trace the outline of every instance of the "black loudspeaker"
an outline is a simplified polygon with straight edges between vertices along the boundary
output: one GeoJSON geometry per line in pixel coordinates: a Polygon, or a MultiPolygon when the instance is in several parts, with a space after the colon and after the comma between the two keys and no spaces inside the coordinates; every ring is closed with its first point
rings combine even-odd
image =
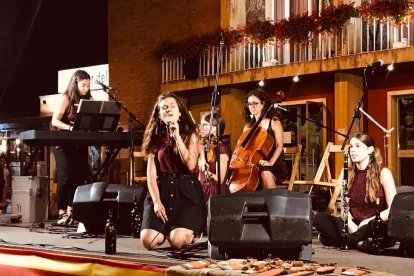
{"type": "Polygon", "coordinates": [[[402,243],[406,246],[414,247],[414,192],[403,192],[395,195],[393,202],[390,209],[388,227],[388,233],[390,237],[402,243]]]}
{"type": "Polygon", "coordinates": [[[291,191],[280,188],[250,192],[240,192],[233,194],[210,197],[209,205],[208,222],[209,254],[211,258],[219,259],[226,258],[244,258],[249,257],[266,258],[271,256],[292,259],[311,260],[312,252],[312,205],[310,195],[291,191]]]}
{"type": "Polygon", "coordinates": [[[104,233],[105,226],[108,215],[108,211],[111,207],[115,214],[114,219],[117,226],[117,233],[123,235],[131,235],[131,212],[133,205],[133,194],[137,195],[139,210],[142,214],[143,210],[143,204],[146,194],[146,185],[129,186],[120,184],[109,184],[100,182],[90,184],[77,187],[74,197],[73,206],[73,211],[72,215],[75,220],[83,223],[87,232],[91,234],[100,234],[104,233]]]}

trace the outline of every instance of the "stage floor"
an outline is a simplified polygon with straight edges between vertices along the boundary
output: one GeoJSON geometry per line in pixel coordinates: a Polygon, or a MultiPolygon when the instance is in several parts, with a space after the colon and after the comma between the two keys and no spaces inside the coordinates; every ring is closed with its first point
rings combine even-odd
{"type": "MultiPolygon", "coordinates": [[[[105,255],[104,250],[104,237],[81,237],[75,234],[77,229],[68,229],[69,231],[65,233],[65,228],[61,227],[51,227],[51,222],[45,222],[43,228],[33,227],[38,225],[18,223],[12,223],[0,224],[0,246],[6,247],[25,248],[70,254],[81,256],[88,256],[98,258],[120,260],[163,267],[171,267],[189,261],[167,256],[170,251],[169,247],[165,247],[156,252],[152,251],[146,251],[141,245],[139,239],[135,239],[125,236],[118,236],[117,243],[117,254],[113,255],[105,255]]],[[[413,275],[414,267],[414,263],[413,259],[399,256],[398,245],[391,249],[387,249],[384,255],[378,256],[366,254],[355,250],[344,251],[334,248],[322,246],[318,239],[313,239],[313,252],[312,261],[320,263],[330,263],[335,262],[340,267],[352,267],[363,266],[375,271],[389,272],[383,275],[413,275]]],[[[207,250],[203,249],[201,250],[195,250],[187,255],[193,259],[203,259],[207,258],[207,250]]],[[[201,240],[206,242],[206,237],[201,240]]]]}

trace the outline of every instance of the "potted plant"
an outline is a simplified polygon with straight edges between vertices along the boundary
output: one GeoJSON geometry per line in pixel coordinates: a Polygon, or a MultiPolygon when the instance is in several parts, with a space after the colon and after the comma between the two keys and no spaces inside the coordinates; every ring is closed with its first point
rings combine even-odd
{"type": "Polygon", "coordinates": [[[306,14],[291,16],[290,18],[281,20],[275,24],[275,32],[277,40],[283,43],[289,42],[301,45],[301,44],[305,44],[312,38],[310,34],[315,34],[319,32],[319,21],[317,16],[313,15],[309,15],[305,13],[306,14]]]}
{"type": "Polygon", "coordinates": [[[390,1],[382,0],[369,0],[362,3],[360,9],[362,16],[368,20],[378,19],[381,22],[390,21],[391,23],[396,25],[407,24],[410,20],[413,14],[413,0],[394,0],[390,1]]]}
{"type": "Polygon", "coordinates": [[[337,6],[332,5],[322,10],[320,17],[320,32],[336,33],[341,31],[347,21],[352,17],[358,17],[360,14],[358,9],[354,7],[354,3],[344,4],[342,3],[337,6]]]}

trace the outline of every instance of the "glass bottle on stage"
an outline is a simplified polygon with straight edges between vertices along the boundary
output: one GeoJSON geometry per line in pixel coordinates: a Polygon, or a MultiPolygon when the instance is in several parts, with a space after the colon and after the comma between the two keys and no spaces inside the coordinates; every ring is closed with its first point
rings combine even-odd
{"type": "Polygon", "coordinates": [[[379,198],[377,198],[376,201],[376,213],[375,217],[373,221],[373,248],[372,246],[373,251],[372,253],[377,255],[381,254],[383,250],[383,246],[385,235],[385,222],[380,218],[381,207],[379,198]]]}
{"type": "Polygon", "coordinates": [[[133,238],[139,238],[140,236],[141,222],[141,218],[138,206],[138,201],[137,196],[135,193],[133,196],[133,207],[131,211],[131,234],[133,238]]]}
{"type": "Polygon", "coordinates": [[[117,230],[115,222],[114,224],[113,213],[113,209],[109,209],[108,212],[108,217],[107,222],[105,228],[105,254],[116,254],[116,246],[117,230]]]}

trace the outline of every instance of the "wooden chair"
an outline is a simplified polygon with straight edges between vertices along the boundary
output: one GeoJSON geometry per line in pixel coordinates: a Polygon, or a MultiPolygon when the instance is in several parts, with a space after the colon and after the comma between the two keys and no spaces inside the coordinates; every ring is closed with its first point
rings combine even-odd
{"type": "MultiPolygon", "coordinates": [[[[134,181],[138,183],[146,183],[147,179],[147,177],[145,176],[135,176],[134,181]]],[[[143,159],[144,158],[144,154],[142,152],[134,151],[134,158],[139,158],[143,159]]]]}
{"type": "Polygon", "coordinates": [[[329,142],[326,147],[325,151],[319,166],[315,176],[313,180],[309,181],[305,181],[299,180],[294,181],[294,185],[311,185],[309,192],[311,195],[312,190],[315,185],[329,188],[330,194],[332,199],[333,191],[338,184],[342,185],[343,173],[343,168],[340,172],[339,176],[335,179],[332,174],[329,163],[329,158],[331,154],[340,153],[344,153],[345,149],[346,151],[348,147],[347,145],[344,150],[341,150],[341,145],[336,145],[331,142],[329,142]]]}
{"type": "Polygon", "coordinates": [[[299,172],[300,158],[301,156],[302,146],[300,143],[298,146],[294,147],[285,147],[284,150],[284,154],[287,155],[292,155],[293,159],[291,174],[290,178],[282,182],[282,184],[287,185],[288,190],[292,191],[295,180],[298,180],[299,172]]]}

